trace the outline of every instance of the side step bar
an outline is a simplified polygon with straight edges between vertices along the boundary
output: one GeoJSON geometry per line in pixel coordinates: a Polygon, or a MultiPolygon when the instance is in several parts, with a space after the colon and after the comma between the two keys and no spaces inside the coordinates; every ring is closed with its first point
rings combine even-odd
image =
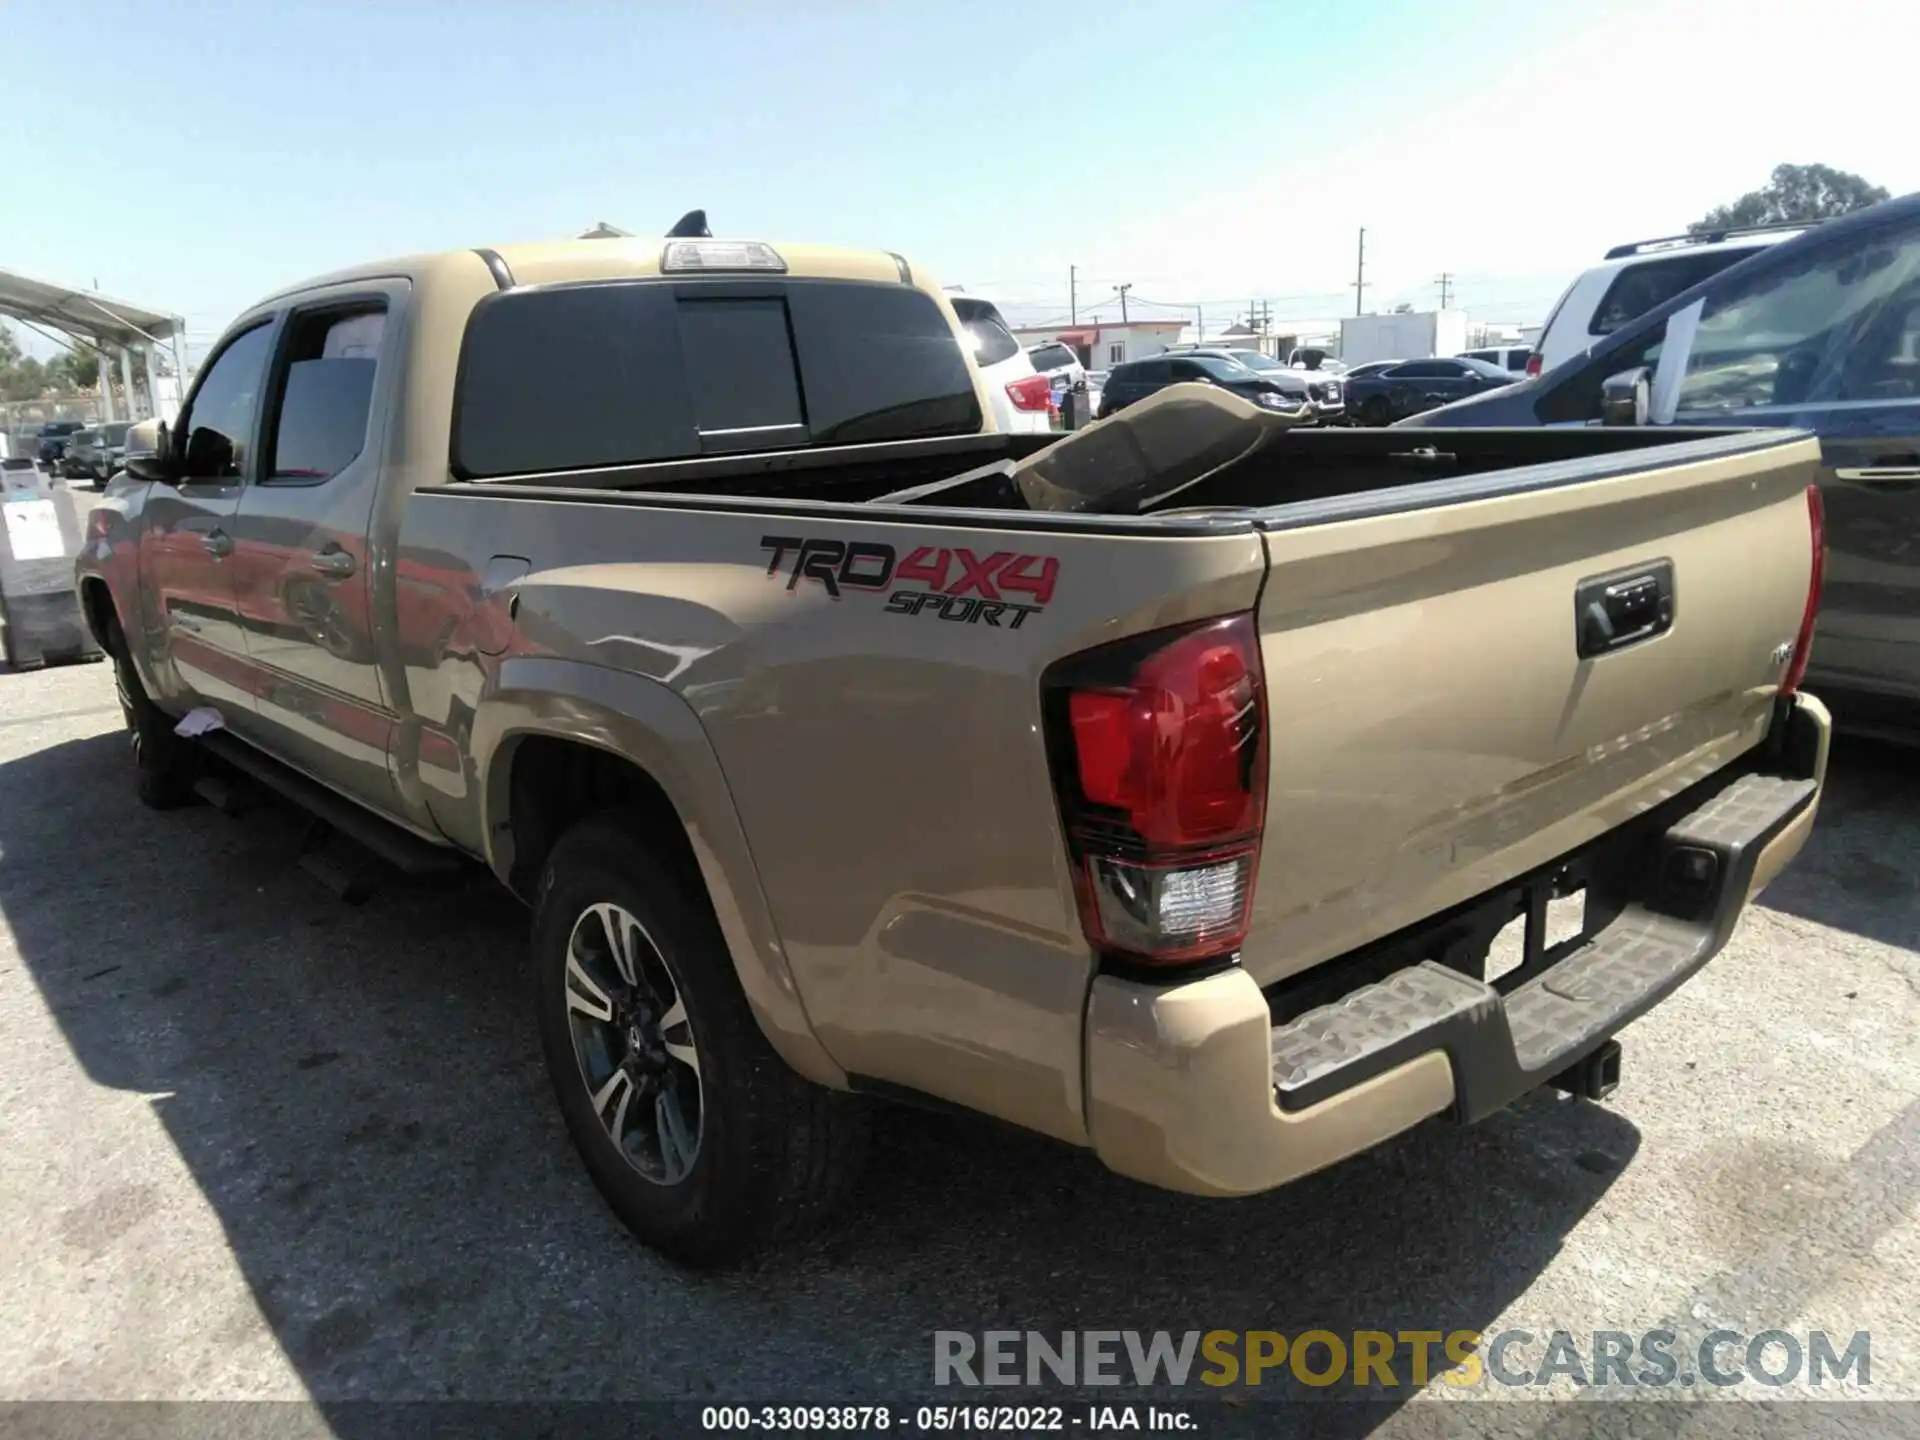
{"type": "Polygon", "coordinates": [[[416,877],[448,876],[462,868],[461,858],[453,850],[430,843],[386,821],[234,737],[217,730],[201,736],[197,743],[231,768],[284,797],[405,874],[416,877]]]}
{"type": "Polygon", "coordinates": [[[1608,1044],[1613,1034],[1676,989],[1724,946],[1743,908],[1760,852],[1816,799],[1817,781],[1754,774],[1737,778],[1668,828],[1654,844],[1652,879],[1645,893],[1581,946],[1504,997],[1486,982],[1426,959],[1272,1029],[1272,1084],[1281,1110],[1303,1110],[1429,1051],[1446,1052],[1454,1074],[1456,1118],[1470,1123],[1495,1112],[1530,1090],[1570,1072],[1608,1044]]]}

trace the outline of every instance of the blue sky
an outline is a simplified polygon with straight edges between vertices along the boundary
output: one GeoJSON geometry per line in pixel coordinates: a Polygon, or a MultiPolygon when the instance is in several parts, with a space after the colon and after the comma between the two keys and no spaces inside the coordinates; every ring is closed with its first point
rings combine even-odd
{"type": "Polygon", "coordinates": [[[1356,229],[1367,225],[1371,304],[1435,301],[1434,276],[1452,271],[1457,301],[1481,320],[1537,320],[1572,273],[1616,241],[1670,231],[1762,181],[1775,162],[1816,160],[1856,170],[1900,193],[1920,188],[1906,87],[1875,82],[1874,56],[1920,50],[1920,6],[1863,1],[1794,9],[1629,0],[1610,4],[1277,0],[1255,3],[953,4],[610,6],[567,3],[130,4],[9,0],[0,170],[10,183],[0,265],[182,313],[202,341],[259,294],[317,272],[385,254],[568,235],[602,219],[644,234],[704,205],[717,232],[888,247],[1032,320],[1066,311],[1068,265],[1081,267],[1083,313],[1124,279],[1138,301],[1232,309],[1266,296],[1282,320],[1350,312],[1356,229]]]}

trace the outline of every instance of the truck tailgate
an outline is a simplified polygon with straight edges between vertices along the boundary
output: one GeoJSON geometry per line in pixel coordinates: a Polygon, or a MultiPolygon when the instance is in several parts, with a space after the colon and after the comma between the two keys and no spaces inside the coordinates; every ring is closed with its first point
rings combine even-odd
{"type": "Polygon", "coordinates": [[[1807,488],[1817,476],[1818,442],[1790,431],[1752,433],[1285,507],[1262,515],[1270,569],[1257,609],[1270,708],[1268,815],[1244,964],[1265,985],[1448,909],[1589,842],[1734,759],[1763,738],[1806,602],[1812,553],[1807,488]]]}

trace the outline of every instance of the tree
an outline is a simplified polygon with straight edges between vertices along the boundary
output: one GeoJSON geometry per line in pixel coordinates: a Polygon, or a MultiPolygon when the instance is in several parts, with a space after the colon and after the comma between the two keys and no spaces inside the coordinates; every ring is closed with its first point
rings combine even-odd
{"type": "Polygon", "coordinates": [[[98,385],[100,362],[98,352],[77,346],[63,355],[48,367],[58,381],[76,391],[92,391],[98,385]]]}
{"type": "Polygon", "coordinates": [[[1889,199],[1889,191],[1857,175],[1820,164],[1805,165],[1781,164],[1775,168],[1768,184],[1710,212],[1688,228],[1693,233],[1747,226],[1813,221],[1842,215],[1889,199]]]}
{"type": "Polygon", "coordinates": [[[37,358],[28,357],[17,361],[0,371],[0,398],[17,401],[38,399],[44,394],[49,384],[45,369],[37,358]]]}

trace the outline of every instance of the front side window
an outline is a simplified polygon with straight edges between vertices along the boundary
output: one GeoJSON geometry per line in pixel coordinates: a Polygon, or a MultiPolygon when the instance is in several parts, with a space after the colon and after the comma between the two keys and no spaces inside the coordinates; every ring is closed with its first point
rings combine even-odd
{"type": "Polygon", "coordinates": [[[216,356],[202,378],[184,420],[183,477],[189,480],[231,480],[243,477],[254,424],[264,386],[272,329],[263,323],[237,337],[216,356]]]}
{"type": "Polygon", "coordinates": [[[1920,229],[1878,231],[1809,254],[1788,265],[1776,266],[1733,290],[1707,298],[1680,383],[1677,410],[1713,416],[1753,408],[1913,397],[1915,371],[1909,348],[1911,318],[1920,304],[1920,229]]]}
{"type": "Polygon", "coordinates": [[[364,447],[378,359],[386,318],[383,306],[354,310],[332,310],[296,315],[289,322],[277,423],[272,440],[268,482],[315,482],[331,478],[354,460],[364,447]]]}

